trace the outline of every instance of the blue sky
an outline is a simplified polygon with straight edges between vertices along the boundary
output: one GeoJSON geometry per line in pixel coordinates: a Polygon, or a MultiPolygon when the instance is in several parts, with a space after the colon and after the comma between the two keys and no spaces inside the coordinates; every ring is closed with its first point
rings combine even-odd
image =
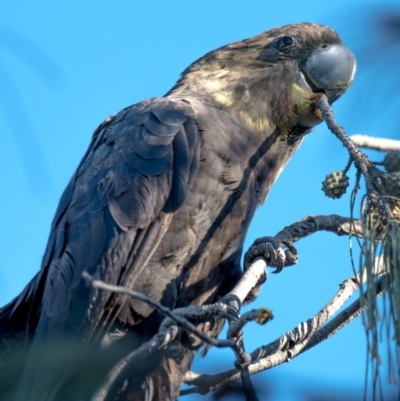
{"type": "MultiPolygon", "coordinates": [[[[0,18],[0,85],[2,92],[0,103],[0,128],[2,144],[0,163],[2,194],[0,198],[0,305],[5,304],[18,294],[39,268],[47,240],[51,221],[61,194],[88,145],[93,131],[106,117],[145,98],[163,95],[172,86],[186,66],[206,52],[227,43],[245,38],[279,25],[304,21],[324,23],[338,30],[347,45],[358,55],[370,37],[366,18],[383,7],[380,0],[338,1],[289,0],[285,2],[253,0],[209,1],[134,1],[71,1],[66,2],[3,0],[0,18]]],[[[301,262],[297,265],[269,278],[254,306],[264,306],[273,309],[276,318],[266,326],[249,325],[245,333],[248,351],[270,341],[315,314],[333,296],[341,282],[351,274],[348,239],[322,233],[297,243],[301,262]]],[[[281,228],[309,214],[349,214],[349,196],[335,201],[326,198],[320,190],[322,181],[329,172],[343,168],[348,158],[341,144],[321,125],[304,142],[275,185],[266,203],[258,212],[248,235],[247,247],[258,237],[276,234],[281,228]]],[[[277,385],[274,400],[297,400],[305,390],[349,392],[362,400],[366,353],[364,329],[359,319],[331,339],[289,363],[261,375],[259,379],[277,385]]],[[[338,119],[348,132],[390,136],[394,137],[389,120],[386,125],[377,125],[364,109],[372,86],[365,85],[369,63],[359,63],[359,72],[355,83],[334,108],[338,119]]],[[[206,360],[195,363],[198,371],[208,372],[223,366],[229,369],[232,357],[228,351],[214,350],[206,360]]]]}

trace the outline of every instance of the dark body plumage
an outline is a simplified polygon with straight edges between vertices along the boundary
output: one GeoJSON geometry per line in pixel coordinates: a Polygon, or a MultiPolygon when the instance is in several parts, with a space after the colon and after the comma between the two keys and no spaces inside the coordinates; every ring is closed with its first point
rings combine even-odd
{"type": "MultiPolygon", "coordinates": [[[[84,271],[109,283],[133,288],[171,308],[212,303],[229,291],[241,275],[240,260],[246,233],[257,206],[263,203],[273,183],[306,134],[321,118],[315,106],[315,92],[319,91],[302,72],[307,59],[324,45],[333,46],[341,43],[336,33],[329,28],[313,24],[299,24],[268,31],[256,37],[229,45],[208,54],[190,66],[175,86],[165,97],[147,100],[127,108],[103,123],[95,132],[89,148],[61,199],[53,222],[49,241],[40,271],[20,296],[0,311],[3,349],[13,340],[27,334],[29,352],[16,399],[59,400],[66,393],[63,374],[41,362],[37,349],[54,339],[95,347],[101,343],[104,349],[127,343],[130,350],[156,333],[162,318],[146,304],[124,296],[90,288],[81,276],[84,271]],[[285,42],[287,37],[293,39],[289,46],[285,42]]],[[[159,367],[149,375],[150,365],[130,372],[130,383],[119,399],[172,399],[177,396],[184,372],[189,368],[195,352],[185,348],[177,358],[160,355],[152,361],[159,367]]],[[[342,94],[352,80],[335,84],[334,93],[342,94]]],[[[78,392],[69,399],[87,399],[78,392]]],[[[123,352],[115,351],[113,363],[123,352]]]]}

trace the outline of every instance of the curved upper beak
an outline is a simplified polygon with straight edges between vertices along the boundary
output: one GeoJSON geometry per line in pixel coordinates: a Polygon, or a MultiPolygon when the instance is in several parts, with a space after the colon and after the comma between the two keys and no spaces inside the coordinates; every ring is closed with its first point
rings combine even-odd
{"type": "Polygon", "coordinates": [[[356,61],[352,52],[343,45],[339,44],[333,45],[323,45],[320,49],[309,56],[306,61],[304,67],[304,71],[306,78],[313,88],[313,92],[321,92],[325,93],[328,99],[331,104],[341,96],[345,92],[352,82],[354,78],[356,70],[356,61]]]}

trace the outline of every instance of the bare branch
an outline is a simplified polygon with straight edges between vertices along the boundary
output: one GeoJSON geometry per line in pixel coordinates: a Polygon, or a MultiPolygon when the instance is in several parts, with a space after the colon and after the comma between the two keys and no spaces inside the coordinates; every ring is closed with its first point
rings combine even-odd
{"type": "Polygon", "coordinates": [[[385,192],[381,182],[378,176],[379,171],[376,168],[373,163],[370,162],[368,158],[355,144],[345,133],[342,127],[335,120],[333,112],[325,95],[322,94],[317,102],[322,114],[329,129],[342,143],[348,151],[351,158],[352,158],[357,169],[364,177],[365,181],[369,200],[378,205],[377,197],[377,193],[381,194],[385,192]]]}
{"type": "Polygon", "coordinates": [[[368,192],[373,191],[373,186],[369,174],[368,170],[371,166],[371,163],[368,159],[366,155],[362,153],[352,141],[345,133],[343,129],[335,120],[333,112],[325,95],[321,94],[320,98],[317,102],[322,114],[329,129],[342,143],[346,148],[353,159],[357,169],[361,171],[365,179],[368,192]]]}
{"type": "MultiPolygon", "coordinates": [[[[355,318],[360,315],[365,306],[358,300],[352,304],[329,322],[327,322],[343,305],[353,294],[359,287],[359,282],[365,282],[366,277],[364,269],[361,274],[349,278],[342,283],[338,292],[333,298],[316,316],[300,324],[295,328],[268,345],[260,348],[251,353],[253,362],[247,366],[248,372],[251,375],[274,367],[293,358],[316,345],[337,332],[355,318]]],[[[232,369],[215,375],[199,375],[192,372],[186,375],[184,380],[186,384],[194,384],[195,386],[182,392],[181,395],[184,395],[198,392],[202,394],[212,391],[225,384],[242,378],[240,369],[232,369]]],[[[375,263],[376,268],[374,272],[377,275],[383,273],[383,266],[381,258],[376,258],[375,263]]],[[[382,285],[382,277],[375,283],[377,296],[381,295],[383,290],[382,285]]]]}
{"type": "Polygon", "coordinates": [[[248,267],[239,281],[232,291],[228,294],[232,295],[237,296],[242,303],[251,291],[259,282],[261,278],[265,275],[266,269],[266,262],[263,258],[258,258],[248,267]]]}
{"type": "Polygon", "coordinates": [[[308,216],[298,222],[286,227],[277,234],[274,238],[276,241],[282,243],[288,241],[295,242],[318,231],[327,231],[339,235],[337,236],[349,235],[349,234],[361,237],[363,236],[361,221],[333,214],[326,216],[322,215],[308,216]]]}
{"type": "Polygon", "coordinates": [[[385,138],[381,138],[373,137],[365,135],[358,134],[350,136],[350,138],[357,146],[372,149],[384,151],[400,151],[400,141],[392,139],[385,138]]]}
{"type": "Polygon", "coordinates": [[[353,235],[361,237],[363,233],[361,221],[336,215],[323,216],[322,214],[315,216],[310,216],[306,217],[300,221],[286,227],[282,230],[274,237],[263,237],[256,240],[246,253],[244,257],[244,264],[245,268],[252,263],[255,258],[262,257],[266,259],[269,266],[273,266],[277,268],[274,273],[280,272],[283,267],[290,266],[297,263],[297,251],[293,244],[295,242],[318,231],[327,231],[332,232],[338,235],[353,235]],[[287,248],[285,252],[282,249],[287,248]]]}
{"type": "MultiPolygon", "coordinates": [[[[358,299],[351,304],[351,305],[341,312],[329,322],[316,332],[310,340],[307,346],[301,351],[304,352],[311,348],[335,334],[339,331],[349,323],[355,318],[359,316],[366,307],[366,304],[361,303],[360,299],[358,299]]],[[[378,297],[382,295],[383,291],[382,278],[379,278],[375,285],[376,287],[376,296],[378,297]]]]}
{"type": "MultiPolygon", "coordinates": [[[[357,280],[353,276],[342,283],[338,292],[317,315],[300,324],[295,328],[273,342],[254,351],[251,354],[253,360],[262,358],[265,359],[270,357],[280,351],[287,351],[286,356],[283,352],[278,358],[273,358],[274,366],[279,359],[281,363],[291,359],[300,353],[302,349],[306,347],[309,339],[334,315],[353,294],[358,288],[357,280]]],[[[265,366],[271,367],[268,361],[265,361],[265,366]]]]}

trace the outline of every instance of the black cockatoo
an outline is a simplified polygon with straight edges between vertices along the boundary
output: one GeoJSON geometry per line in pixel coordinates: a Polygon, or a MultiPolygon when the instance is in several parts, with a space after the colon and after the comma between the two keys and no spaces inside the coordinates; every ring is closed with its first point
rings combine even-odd
{"type": "MultiPolygon", "coordinates": [[[[331,103],[341,96],[353,81],[356,60],[333,29],[317,24],[305,23],[280,27],[242,41],[226,45],[203,56],[188,67],[176,84],[165,96],[142,101],[109,118],[97,128],[87,151],[62,196],[51,227],[51,233],[40,271],[17,298],[0,310],[0,348],[6,356],[22,342],[28,351],[20,375],[16,400],[89,400],[94,384],[78,389],[74,377],[83,364],[73,363],[87,347],[111,358],[111,364],[104,363],[104,372],[128,350],[132,350],[155,334],[163,318],[148,305],[125,296],[92,288],[82,278],[83,271],[108,283],[132,288],[171,308],[214,303],[233,287],[242,273],[240,263],[246,232],[258,206],[263,203],[274,182],[307,133],[323,120],[315,102],[320,93],[325,93],[331,103]],[[51,352],[60,353],[64,344],[71,345],[72,362],[50,364],[38,350],[57,341],[58,346],[51,352]]],[[[146,366],[133,367],[125,381],[107,400],[171,400],[177,397],[184,373],[190,368],[195,351],[185,347],[179,356],[159,355],[146,366]]],[[[99,383],[104,377],[98,371],[96,379],[99,383]]],[[[81,373],[89,376],[96,368],[81,373]]]]}

